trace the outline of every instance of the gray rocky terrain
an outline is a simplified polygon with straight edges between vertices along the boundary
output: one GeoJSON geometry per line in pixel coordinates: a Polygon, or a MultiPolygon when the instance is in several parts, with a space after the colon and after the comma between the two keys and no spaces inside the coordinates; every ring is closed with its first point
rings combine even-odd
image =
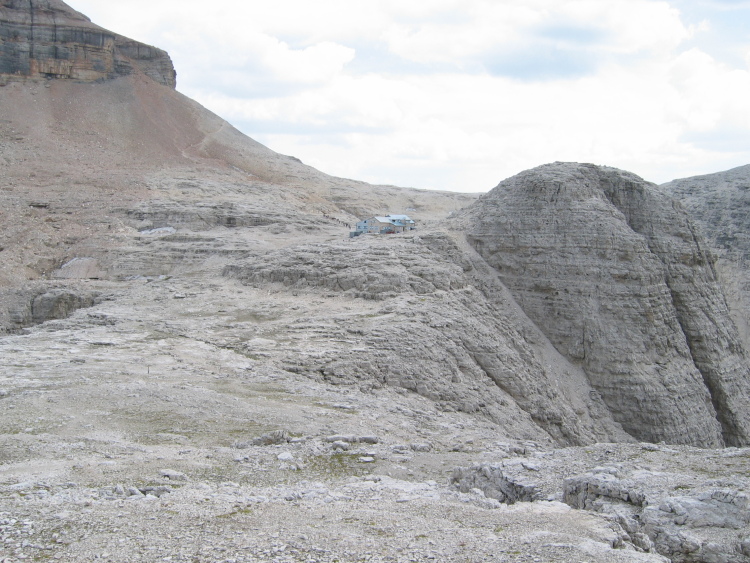
{"type": "Polygon", "coordinates": [[[748,236],[748,215],[750,208],[750,165],[723,172],[672,181],[661,186],[662,190],[680,201],[695,220],[716,256],[716,270],[721,279],[734,321],[746,342],[750,333],[748,322],[750,311],[750,285],[748,281],[748,258],[750,254],[750,240],[748,236]]]}
{"type": "Polygon", "coordinates": [[[61,2],[1,0],[0,5],[0,64],[27,60],[30,72],[4,69],[0,83],[0,550],[0,561],[289,561],[559,561],[563,562],[750,561],[746,331],[736,329],[739,302],[727,285],[728,266],[736,283],[744,277],[734,240],[715,263],[716,235],[705,239],[678,202],[632,174],[604,167],[557,163],[520,174],[483,196],[380,186],[329,176],[255,142],[174,89],[174,72],[165,53],[144,46],[140,60],[121,48],[130,41],[96,26],[61,2]],[[350,225],[364,216],[408,212],[419,229],[406,235],[349,237],[350,225]],[[116,65],[97,64],[104,42],[116,65]],[[87,61],[106,70],[95,76],[81,65],[87,61]]]}

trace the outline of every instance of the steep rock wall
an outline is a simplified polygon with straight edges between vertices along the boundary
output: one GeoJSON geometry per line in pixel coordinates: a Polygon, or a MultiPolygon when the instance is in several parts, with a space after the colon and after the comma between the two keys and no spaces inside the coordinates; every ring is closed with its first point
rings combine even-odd
{"type": "Polygon", "coordinates": [[[659,187],[664,191],[679,200],[700,227],[702,232],[718,257],[716,268],[728,299],[732,316],[744,342],[746,350],[750,349],[750,277],[747,273],[750,269],[750,164],[723,172],[675,180],[659,187]]]}
{"type": "Polygon", "coordinates": [[[676,202],[636,176],[616,169],[558,162],[527,171],[505,181],[461,214],[458,221],[466,231],[469,243],[493,266],[530,318],[535,321],[563,355],[585,370],[593,387],[600,393],[614,417],[630,434],[642,440],[710,446],[747,444],[750,401],[748,365],[712,266],[712,260],[688,216],[676,202]]]}
{"type": "Polygon", "coordinates": [[[176,72],[166,51],[125,38],[93,24],[83,15],[73,10],[60,0],[1,0],[0,5],[0,74],[37,78],[65,78],[86,81],[95,81],[142,72],[159,83],[174,87],[176,82],[176,72]]]}

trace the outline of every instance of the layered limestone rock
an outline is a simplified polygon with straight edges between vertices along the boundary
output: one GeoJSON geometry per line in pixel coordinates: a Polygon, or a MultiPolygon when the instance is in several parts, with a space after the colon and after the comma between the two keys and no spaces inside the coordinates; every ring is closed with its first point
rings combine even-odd
{"type": "Polygon", "coordinates": [[[718,257],[716,267],[728,298],[733,318],[740,331],[746,350],[750,344],[750,278],[748,274],[750,267],[750,164],[730,170],[718,173],[675,180],[659,187],[680,201],[698,224],[709,243],[718,257]]]}
{"type": "Polygon", "coordinates": [[[65,78],[86,81],[94,81],[141,72],[158,82],[171,87],[175,86],[176,73],[168,54],[164,51],[118,35],[93,24],[89,19],[72,9],[60,0],[1,0],[0,5],[0,75],[5,75],[38,78],[65,78]]]}
{"type": "Polygon", "coordinates": [[[726,255],[735,261],[747,261],[750,257],[750,235],[747,230],[750,223],[750,164],[723,172],[677,180],[664,184],[660,188],[679,200],[698,222],[708,240],[722,255],[726,255]]]}
{"type": "MultiPolygon", "coordinates": [[[[631,438],[614,422],[597,392],[588,384],[584,373],[561,357],[518,307],[481,258],[443,233],[393,237],[360,237],[349,242],[301,245],[261,254],[225,269],[225,274],[250,286],[291,293],[302,305],[323,297],[349,300],[351,314],[333,319],[314,316],[309,305],[301,306],[298,321],[284,325],[283,369],[339,385],[355,385],[368,391],[386,386],[406,389],[435,401],[442,410],[467,412],[492,421],[507,435],[559,444],[582,444],[597,441],[627,441],[631,438]],[[303,341],[315,332],[315,346],[310,350],[303,341]]],[[[256,338],[240,347],[249,356],[269,353],[256,338]]]]}
{"type": "Polygon", "coordinates": [[[462,213],[459,220],[471,245],[495,270],[525,311],[564,356],[584,369],[593,388],[600,393],[613,415],[626,431],[640,440],[706,446],[737,445],[750,443],[750,370],[714,271],[712,259],[689,217],[675,201],[635,175],[610,168],[558,162],[527,171],[505,181],[462,213]]]}
{"type": "Polygon", "coordinates": [[[74,287],[47,286],[43,284],[33,284],[26,288],[7,291],[0,291],[0,335],[17,332],[24,328],[40,324],[50,320],[65,319],[78,310],[91,307],[100,301],[100,293],[74,287]]]}

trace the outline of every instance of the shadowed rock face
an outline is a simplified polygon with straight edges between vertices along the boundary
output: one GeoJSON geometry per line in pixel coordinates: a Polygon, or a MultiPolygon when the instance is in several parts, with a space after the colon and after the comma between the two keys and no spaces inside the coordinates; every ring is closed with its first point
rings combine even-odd
{"type": "Polygon", "coordinates": [[[39,78],[65,78],[86,81],[94,81],[141,72],[160,83],[174,87],[176,75],[171,60],[165,51],[125,38],[93,24],[83,15],[75,11],[59,0],[1,0],[0,5],[0,74],[39,78]]]}
{"type": "Polygon", "coordinates": [[[660,186],[662,190],[679,200],[701,228],[702,232],[718,256],[716,267],[729,302],[732,315],[747,349],[750,344],[750,278],[747,273],[750,268],[750,165],[745,165],[728,171],[676,180],[660,186]]]}
{"type": "Polygon", "coordinates": [[[460,215],[469,242],[497,271],[531,319],[537,323],[562,354],[585,370],[593,387],[600,393],[615,418],[630,434],[642,440],[710,446],[749,444],[748,366],[722,292],[716,280],[711,258],[688,216],[677,203],[635,175],[610,168],[560,162],[527,171],[505,181],[460,215]]]}

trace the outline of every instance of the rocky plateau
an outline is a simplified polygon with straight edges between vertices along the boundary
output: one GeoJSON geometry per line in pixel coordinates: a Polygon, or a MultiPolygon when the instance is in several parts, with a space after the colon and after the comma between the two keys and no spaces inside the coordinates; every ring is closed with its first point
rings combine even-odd
{"type": "Polygon", "coordinates": [[[167,54],[100,28],[59,0],[0,0],[0,500],[0,562],[42,561],[331,562],[750,562],[750,385],[747,318],[748,280],[744,198],[748,185],[748,168],[656,186],[628,172],[590,164],[553,163],[520,173],[483,196],[382,186],[332,177],[260,145],[176,90],[174,70],[167,54]],[[350,227],[363,216],[407,212],[419,226],[408,234],[349,238],[350,227]]]}

